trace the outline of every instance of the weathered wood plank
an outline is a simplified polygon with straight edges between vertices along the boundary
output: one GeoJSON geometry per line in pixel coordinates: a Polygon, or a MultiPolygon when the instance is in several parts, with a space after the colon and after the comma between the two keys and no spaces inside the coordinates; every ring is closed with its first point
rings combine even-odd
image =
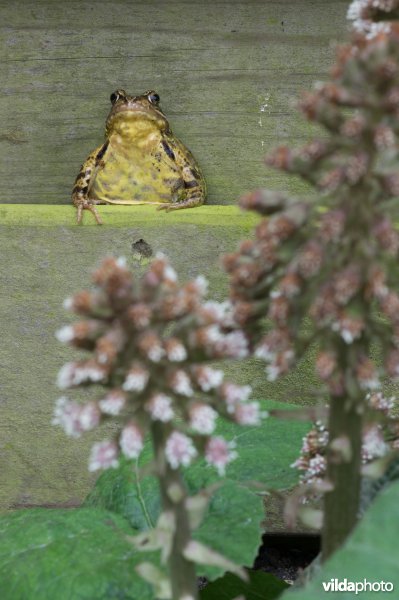
{"type": "MultiPolygon", "coordinates": [[[[220,267],[220,254],[232,251],[254,225],[254,215],[241,213],[233,206],[204,207],[163,216],[170,220],[152,218],[150,207],[106,207],[105,226],[80,227],[70,224],[73,211],[69,206],[23,206],[21,219],[20,205],[0,205],[0,289],[7,292],[0,295],[0,318],[2,337],[0,355],[0,509],[18,505],[63,503],[79,503],[88,491],[93,480],[87,470],[87,461],[90,445],[108,435],[104,429],[72,441],[50,423],[56,398],[63,394],[55,386],[56,373],[64,363],[78,358],[78,352],[59,343],[54,336],[56,330],[74,318],[61,307],[63,300],[78,290],[90,287],[90,273],[105,255],[125,255],[131,270],[140,273],[144,266],[139,264],[132,250],[132,243],[143,237],[155,252],[162,251],[170,258],[182,281],[203,273],[210,281],[209,297],[222,301],[228,292],[227,277],[220,267]],[[121,226],[121,214],[127,215],[127,221],[121,226]]],[[[267,383],[263,362],[259,360],[241,360],[229,367],[229,377],[239,383],[253,385],[254,397],[304,403],[311,401],[307,391],[316,385],[311,362],[305,360],[299,372],[292,373],[284,382],[267,383]]],[[[89,395],[97,397],[99,392],[90,390],[89,395]]]]}
{"type": "Polygon", "coordinates": [[[109,94],[116,86],[139,92],[154,86],[160,94],[163,107],[175,131],[192,150],[203,167],[209,186],[209,203],[233,203],[244,190],[260,185],[284,186],[294,190],[306,189],[296,182],[283,181],[279,174],[265,169],[262,158],[267,149],[283,141],[300,143],[312,130],[293,108],[292,103],[299,91],[310,87],[313,81],[325,77],[333,58],[333,41],[345,39],[347,0],[294,0],[202,1],[157,0],[128,2],[26,0],[23,5],[0,1],[0,43],[3,49],[0,71],[2,94],[0,101],[0,160],[3,166],[0,190],[3,201],[14,203],[68,203],[71,185],[79,166],[89,151],[102,140],[105,117],[109,107],[109,94]]]}

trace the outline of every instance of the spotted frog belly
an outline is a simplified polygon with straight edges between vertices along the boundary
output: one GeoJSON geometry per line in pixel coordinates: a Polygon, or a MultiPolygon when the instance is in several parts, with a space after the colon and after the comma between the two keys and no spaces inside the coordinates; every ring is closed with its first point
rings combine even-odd
{"type": "Polygon", "coordinates": [[[181,195],[184,190],[184,182],[172,160],[168,161],[158,153],[154,155],[135,152],[130,148],[127,155],[119,148],[113,149],[111,146],[107,152],[107,160],[100,166],[90,189],[90,195],[93,199],[112,204],[158,204],[174,202],[178,202],[181,195]]]}

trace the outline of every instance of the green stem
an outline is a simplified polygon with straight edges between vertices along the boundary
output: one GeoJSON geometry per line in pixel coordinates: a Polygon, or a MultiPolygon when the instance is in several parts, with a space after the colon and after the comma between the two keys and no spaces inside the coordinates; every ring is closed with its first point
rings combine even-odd
{"type": "Polygon", "coordinates": [[[173,600],[198,600],[198,590],[195,566],[193,562],[187,560],[183,555],[183,550],[191,540],[191,534],[187,509],[185,504],[187,497],[186,489],[179,469],[171,469],[165,458],[165,448],[167,433],[165,425],[159,422],[152,422],[151,431],[159,482],[162,507],[163,512],[174,513],[176,528],[174,534],[171,553],[168,561],[173,600]],[[172,499],[169,492],[172,486],[181,492],[180,497],[177,501],[172,499]]]}
{"type": "Polygon", "coordinates": [[[343,543],[354,527],[357,522],[360,496],[361,470],[362,422],[362,416],[356,409],[360,406],[353,403],[347,408],[344,396],[331,399],[329,418],[329,430],[330,442],[327,457],[327,480],[333,484],[333,489],[325,494],[324,509],[324,523],[322,541],[322,557],[323,561],[329,558],[343,543]],[[330,444],[338,438],[350,440],[350,459],[346,460],[331,449],[330,444]]]}

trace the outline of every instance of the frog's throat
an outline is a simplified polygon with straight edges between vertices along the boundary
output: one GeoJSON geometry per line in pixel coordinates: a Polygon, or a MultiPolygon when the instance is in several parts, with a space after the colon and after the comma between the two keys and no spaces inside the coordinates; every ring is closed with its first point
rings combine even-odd
{"type": "Polygon", "coordinates": [[[106,125],[106,134],[108,135],[116,131],[121,132],[126,129],[127,130],[140,132],[146,130],[150,130],[165,131],[168,127],[168,123],[164,117],[157,113],[151,111],[141,110],[133,110],[125,109],[112,114],[108,117],[106,125]]]}

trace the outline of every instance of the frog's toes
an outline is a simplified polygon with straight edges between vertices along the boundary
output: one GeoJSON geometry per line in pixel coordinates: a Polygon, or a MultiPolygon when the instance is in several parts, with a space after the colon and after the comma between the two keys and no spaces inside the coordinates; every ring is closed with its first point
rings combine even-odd
{"type": "Polygon", "coordinates": [[[75,198],[75,203],[77,210],[77,224],[81,224],[83,215],[83,210],[89,210],[93,215],[98,225],[102,225],[103,224],[100,216],[94,204],[91,200],[87,200],[79,199],[78,202],[75,198]]]}
{"type": "Polygon", "coordinates": [[[173,210],[173,205],[169,204],[171,203],[165,203],[167,204],[163,204],[157,207],[157,211],[163,211],[168,212],[172,210],[173,210]]]}

